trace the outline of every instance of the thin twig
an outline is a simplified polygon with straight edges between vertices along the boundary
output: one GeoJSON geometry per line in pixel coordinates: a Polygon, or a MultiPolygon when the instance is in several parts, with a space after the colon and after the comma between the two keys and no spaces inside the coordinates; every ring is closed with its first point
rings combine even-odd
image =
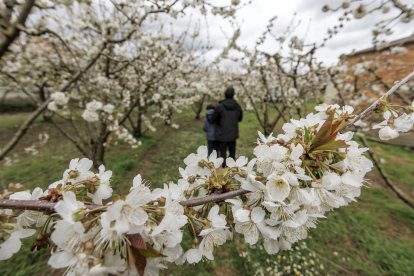
{"type": "Polygon", "coordinates": [[[364,135],[362,134],[357,134],[359,138],[360,138],[363,145],[368,148],[368,153],[375,167],[378,171],[384,182],[396,195],[396,196],[409,206],[414,209],[414,203],[409,200],[399,188],[395,186],[386,174],[384,170],[381,166],[374,153],[369,146],[364,135]]]}
{"type": "Polygon", "coordinates": [[[394,85],[390,90],[377,100],[370,106],[362,112],[359,114],[345,126],[345,128],[351,126],[351,125],[367,116],[371,112],[376,110],[380,105],[381,100],[382,100],[387,97],[396,92],[400,87],[406,83],[412,78],[414,77],[414,71],[413,71],[409,74],[403,79],[394,85]]]}
{"type": "Polygon", "coordinates": [[[5,35],[3,39],[0,40],[0,60],[2,57],[7,51],[9,47],[13,42],[19,35],[20,31],[19,26],[24,26],[29,15],[35,3],[35,0],[27,0],[22,7],[20,13],[17,18],[16,22],[7,29],[7,35],[5,35]]]}
{"type": "MultiPolygon", "coordinates": [[[[5,209],[31,210],[36,211],[54,211],[54,208],[56,204],[56,202],[51,202],[43,200],[22,200],[4,199],[0,199],[0,208],[5,209]]],[[[98,208],[103,206],[95,205],[85,205],[85,207],[92,210],[98,208]]]]}
{"type": "Polygon", "coordinates": [[[223,201],[227,199],[242,195],[250,192],[250,191],[239,189],[240,190],[231,191],[226,193],[220,194],[215,194],[200,198],[183,201],[180,202],[181,205],[189,207],[192,207],[205,204],[214,202],[223,201]]]}
{"type": "MultiPolygon", "coordinates": [[[[56,204],[56,202],[51,202],[43,200],[20,200],[4,199],[0,199],[0,209],[16,209],[23,210],[46,211],[53,211],[56,204]]],[[[209,203],[221,201],[248,193],[249,191],[241,189],[229,192],[221,194],[215,194],[201,198],[188,200],[179,202],[182,206],[192,207],[209,203]]],[[[97,205],[85,205],[86,208],[93,210],[103,206],[97,205]]]]}

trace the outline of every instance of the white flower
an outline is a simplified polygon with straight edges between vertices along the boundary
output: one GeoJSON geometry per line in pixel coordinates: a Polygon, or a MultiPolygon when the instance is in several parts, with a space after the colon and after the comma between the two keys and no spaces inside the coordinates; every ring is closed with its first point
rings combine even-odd
{"type": "Polygon", "coordinates": [[[11,257],[20,250],[22,244],[20,240],[20,239],[28,237],[33,235],[36,231],[32,229],[15,229],[11,234],[8,239],[7,239],[2,243],[0,245],[0,260],[5,260],[10,258],[11,257]]]}
{"type": "Polygon", "coordinates": [[[276,239],[272,239],[264,237],[263,245],[265,250],[268,254],[277,254],[275,253],[279,252],[279,244],[276,239]]]}
{"type": "Polygon", "coordinates": [[[56,269],[64,268],[69,267],[66,273],[69,275],[87,275],[89,272],[88,256],[84,253],[80,252],[81,253],[75,253],[70,251],[62,250],[58,250],[52,254],[47,263],[52,267],[56,269]]]}
{"type": "Polygon", "coordinates": [[[198,248],[191,248],[193,249],[189,249],[185,254],[185,257],[188,263],[191,264],[200,262],[202,258],[203,254],[203,252],[198,248]]]}
{"type": "Polygon", "coordinates": [[[241,187],[242,189],[250,191],[250,193],[246,194],[246,195],[248,199],[247,203],[250,204],[254,204],[262,200],[264,197],[266,193],[266,186],[261,182],[257,180],[255,175],[249,174],[247,178],[245,180],[241,181],[241,187]]]}
{"type": "Polygon", "coordinates": [[[51,235],[51,240],[57,245],[61,248],[64,248],[65,250],[74,251],[74,247],[80,246],[80,243],[84,241],[85,234],[84,236],[85,229],[82,223],[80,222],[71,223],[67,221],[63,220],[59,220],[55,225],[55,229],[51,235]]]}
{"type": "Polygon", "coordinates": [[[293,163],[296,166],[300,166],[302,163],[301,157],[302,157],[304,150],[303,146],[300,144],[295,145],[291,144],[291,150],[290,159],[293,163]]]}
{"type": "Polygon", "coordinates": [[[410,131],[413,127],[414,123],[414,117],[405,113],[395,119],[394,124],[395,129],[400,132],[406,132],[410,131]]]}
{"type": "Polygon", "coordinates": [[[214,260],[213,251],[215,246],[219,246],[224,244],[227,239],[231,238],[231,234],[226,225],[227,223],[224,215],[219,214],[219,205],[214,205],[210,210],[208,215],[208,219],[211,223],[211,227],[206,229],[202,230],[199,235],[203,237],[203,239],[200,244],[199,247],[202,253],[207,259],[214,260]]]}
{"type": "Polygon", "coordinates": [[[334,190],[339,187],[339,186],[341,183],[341,178],[338,174],[334,173],[326,173],[322,178],[322,185],[325,189],[330,190],[334,190]]]}
{"type": "Polygon", "coordinates": [[[101,263],[94,266],[89,271],[90,275],[103,275],[112,274],[116,275],[121,274],[127,271],[127,264],[125,259],[118,254],[114,254],[111,252],[106,252],[103,259],[104,259],[104,263],[101,263]]]}
{"type": "Polygon", "coordinates": [[[384,126],[386,127],[381,128],[379,132],[378,132],[380,140],[389,140],[397,138],[399,136],[399,132],[395,129],[394,129],[389,126],[384,126]]]}
{"type": "Polygon", "coordinates": [[[111,104],[107,104],[103,106],[102,109],[103,111],[109,114],[112,114],[114,109],[114,106],[111,104]]]}
{"type": "Polygon", "coordinates": [[[91,123],[99,121],[99,117],[98,113],[94,112],[96,111],[85,110],[82,115],[82,118],[86,121],[91,123]]]}
{"type": "Polygon", "coordinates": [[[258,135],[259,137],[257,142],[259,143],[257,144],[267,144],[273,141],[274,140],[273,133],[272,133],[267,137],[263,136],[265,135],[259,131],[258,130],[258,135]]]}
{"type": "Polygon", "coordinates": [[[236,232],[243,234],[246,241],[248,244],[253,245],[257,243],[260,237],[260,233],[261,229],[265,229],[264,219],[266,212],[260,207],[256,207],[251,210],[242,209],[238,209],[234,214],[235,220],[236,218],[235,224],[236,222],[235,228],[236,232]]]}
{"type": "Polygon", "coordinates": [[[58,107],[55,102],[54,103],[53,101],[49,103],[48,106],[48,110],[55,112],[59,111],[58,110],[58,107]]]}
{"type": "Polygon", "coordinates": [[[143,226],[148,219],[148,215],[142,207],[146,205],[151,199],[151,194],[148,188],[143,185],[136,185],[127,196],[125,200],[118,200],[108,207],[106,212],[101,215],[101,224],[106,233],[103,234],[108,234],[108,232],[115,231],[118,235],[126,233],[132,234],[135,233],[139,233],[143,230],[143,226]]]}
{"type": "Polygon", "coordinates": [[[59,201],[55,206],[54,208],[57,213],[66,221],[73,224],[77,219],[75,214],[85,207],[83,203],[76,200],[76,197],[74,193],[70,191],[63,193],[63,200],[59,201]]]}
{"type": "Polygon", "coordinates": [[[329,105],[325,103],[318,105],[314,108],[314,109],[319,112],[325,112],[329,109],[338,109],[340,106],[336,104],[332,105],[329,105]]]}
{"type": "Polygon", "coordinates": [[[373,129],[381,128],[378,134],[381,140],[388,140],[393,139],[399,136],[399,132],[406,132],[412,129],[414,124],[414,119],[412,116],[405,113],[398,117],[398,115],[396,112],[386,111],[383,115],[385,120],[373,126],[373,129]],[[389,121],[393,118],[393,123],[390,125],[389,121]]]}
{"type": "MultiPolygon", "coordinates": [[[[25,211],[17,217],[17,225],[21,228],[34,226],[38,226],[42,225],[45,220],[48,217],[41,212],[35,211],[25,211]]],[[[38,188],[35,188],[31,194],[27,191],[19,192],[13,194],[8,198],[15,200],[36,200],[40,198],[43,194],[43,193],[42,189],[38,188]]]]}
{"type": "Polygon", "coordinates": [[[211,172],[210,171],[207,167],[206,165],[202,165],[203,161],[206,162],[211,162],[215,168],[219,168],[222,164],[223,162],[223,158],[217,158],[217,152],[213,151],[209,157],[207,156],[208,152],[206,146],[200,146],[197,150],[197,154],[192,153],[184,159],[184,163],[188,166],[184,169],[188,174],[193,175],[209,176],[211,172]]]}
{"type": "Polygon", "coordinates": [[[96,192],[92,194],[88,192],[88,198],[89,196],[92,200],[94,204],[97,204],[102,205],[102,200],[110,198],[112,195],[113,190],[110,186],[110,182],[109,182],[112,175],[112,171],[105,171],[105,167],[102,164],[99,168],[99,172],[98,176],[99,180],[99,185],[96,190],[96,192]]]}
{"type": "Polygon", "coordinates": [[[352,173],[348,171],[341,176],[342,183],[350,186],[357,187],[359,187],[358,188],[362,186],[363,179],[363,175],[359,174],[352,173]]]}
{"type": "Polygon", "coordinates": [[[147,258],[146,264],[144,272],[144,276],[158,276],[161,269],[166,269],[167,267],[163,264],[161,263],[162,259],[163,258],[147,258]]]}
{"type": "Polygon", "coordinates": [[[288,149],[282,146],[275,144],[277,145],[270,145],[272,146],[265,145],[261,145],[257,146],[254,150],[254,153],[258,160],[258,161],[263,162],[273,160],[275,161],[279,161],[285,158],[288,151],[288,149]]]}
{"type": "Polygon", "coordinates": [[[53,92],[50,97],[55,104],[59,106],[63,106],[67,104],[69,100],[69,98],[62,92],[53,92]]]}
{"type": "Polygon", "coordinates": [[[103,108],[103,104],[101,102],[94,100],[86,104],[86,110],[93,112],[95,112],[102,109],[103,108]]]}
{"type": "Polygon", "coordinates": [[[226,159],[226,166],[230,168],[236,167],[241,169],[245,166],[246,166],[248,162],[248,158],[241,156],[235,161],[234,159],[230,157],[226,159]]]}
{"type": "Polygon", "coordinates": [[[289,196],[290,190],[290,186],[287,180],[281,176],[280,176],[273,174],[268,177],[268,180],[266,184],[266,188],[269,198],[275,201],[281,202],[286,198],[289,196]]]}
{"type": "MultiPolygon", "coordinates": [[[[161,244],[162,243],[169,247],[174,247],[181,243],[183,234],[181,229],[187,222],[187,218],[184,214],[184,208],[179,202],[179,200],[173,198],[181,193],[177,193],[177,189],[176,191],[171,184],[169,188],[167,185],[164,189],[165,193],[163,194],[165,198],[165,214],[162,220],[156,228],[152,230],[151,236],[154,240],[161,239],[161,244]]],[[[155,241],[159,243],[160,241],[155,241]]]]}
{"type": "Polygon", "coordinates": [[[83,180],[94,175],[94,173],[90,171],[93,165],[92,161],[86,158],[82,158],[82,159],[77,158],[71,160],[69,165],[69,169],[66,170],[63,175],[63,179],[65,180],[69,178],[69,176],[74,180],[78,181],[79,180],[83,180]],[[71,172],[74,172],[74,174],[70,175],[71,172]]]}

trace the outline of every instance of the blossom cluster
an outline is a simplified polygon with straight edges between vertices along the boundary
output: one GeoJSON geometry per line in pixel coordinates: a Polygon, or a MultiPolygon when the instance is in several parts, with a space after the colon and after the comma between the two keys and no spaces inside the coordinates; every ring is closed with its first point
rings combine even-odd
{"type": "Polygon", "coordinates": [[[129,193],[123,196],[114,194],[110,182],[112,173],[101,164],[98,173],[91,172],[93,162],[86,158],[72,160],[61,179],[51,184],[46,191],[36,188],[32,193],[20,192],[10,195],[10,199],[21,200],[36,200],[55,202],[53,215],[32,210],[22,211],[3,210],[1,214],[1,230],[0,259],[8,259],[20,249],[22,238],[37,234],[33,248],[37,249],[48,245],[49,241],[53,244],[48,264],[54,268],[67,268],[66,272],[77,275],[129,273],[143,275],[156,275],[169,261],[177,264],[196,263],[204,259],[213,260],[215,248],[222,245],[237,233],[242,234],[249,245],[261,244],[270,255],[291,248],[292,244],[307,237],[308,229],[316,227],[318,219],[323,218],[326,212],[354,201],[360,194],[365,175],[372,167],[372,163],[362,154],[368,149],[360,147],[352,140],[353,132],[340,132],[352,116],[353,107],[324,104],[316,107],[316,111],[299,120],[293,119],[283,126],[283,132],[275,137],[259,134],[258,144],[254,151],[255,158],[250,160],[243,156],[235,160],[228,158],[223,168],[224,160],[214,152],[208,157],[206,147],[202,146],[184,160],[185,167],[179,169],[181,177],[176,183],[170,182],[162,187],[151,190],[139,174],[134,178],[129,193]],[[242,195],[222,201],[213,200],[203,204],[188,204],[188,202],[209,196],[224,194],[235,190],[243,191],[242,195]],[[185,230],[193,237],[193,243],[189,248],[182,244],[185,230]]]}
{"type": "Polygon", "coordinates": [[[414,100],[410,106],[406,106],[392,105],[388,104],[386,100],[381,101],[381,108],[379,108],[383,113],[384,120],[371,128],[375,129],[379,129],[378,135],[381,140],[389,140],[397,138],[400,134],[407,132],[413,129],[414,123],[414,100]]]}

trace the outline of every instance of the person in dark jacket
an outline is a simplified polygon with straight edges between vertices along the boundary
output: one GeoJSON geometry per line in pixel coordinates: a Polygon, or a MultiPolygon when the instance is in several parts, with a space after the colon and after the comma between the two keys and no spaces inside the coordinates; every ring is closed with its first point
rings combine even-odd
{"type": "Polygon", "coordinates": [[[228,148],[229,152],[229,156],[235,159],[236,147],[236,141],[239,137],[239,130],[238,123],[242,121],[243,115],[242,109],[238,103],[234,99],[235,91],[233,87],[230,87],[225,90],[225,100],[221,101],[216,107],[213,117],[215,122],[217,123],[215,131],[215,137],[217,141],[218,151],[218,155],[224,159],[223,167],[225,163],[228,148]]]}
{"type": "Polygon", "coordinates": [[[215,150],[217,151],[217,144],[215,136],[215,132],[216,124],[214,120],[215,106],[211,104],[208,104],[206,108],[206,113],[204,121],[203,129],[206,133],[207,137],[208,156],[209,155],[215,150]]]}

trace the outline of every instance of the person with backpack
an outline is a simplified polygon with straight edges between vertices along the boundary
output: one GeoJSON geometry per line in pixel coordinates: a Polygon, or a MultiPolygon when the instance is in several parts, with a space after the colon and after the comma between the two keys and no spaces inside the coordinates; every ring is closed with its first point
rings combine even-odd
{"type": "Polygon", "coordinates": [[[216,125],[214,121],[214,118],[215,106],[211,104],[208,104],[206,108],[206,113],[204,121],[203,129],[206,133],[207,139],[208,157],[214,150],[217,152],[217,143],[215,137],[215,131],[216,125]]]}
{"type": "Polygon", "coordinates": [[[236,149],[236,141],[239,137],[239,128],[238,124],[242,121],[243,117],[243,112],[238,102],[234,99],[235,91],[233,87],[230,87],[225,90],[225,99],[220,102],[215,108],[213,116],[214,120],[216,123],[215,133],[215,137],[217,142],[218,152],[218,156],[223,158],[224,160],[223,166],[226,166],[225,162],[227,154],[227,148],[229,152],[229,156],[235,159],[236,149]]]}

